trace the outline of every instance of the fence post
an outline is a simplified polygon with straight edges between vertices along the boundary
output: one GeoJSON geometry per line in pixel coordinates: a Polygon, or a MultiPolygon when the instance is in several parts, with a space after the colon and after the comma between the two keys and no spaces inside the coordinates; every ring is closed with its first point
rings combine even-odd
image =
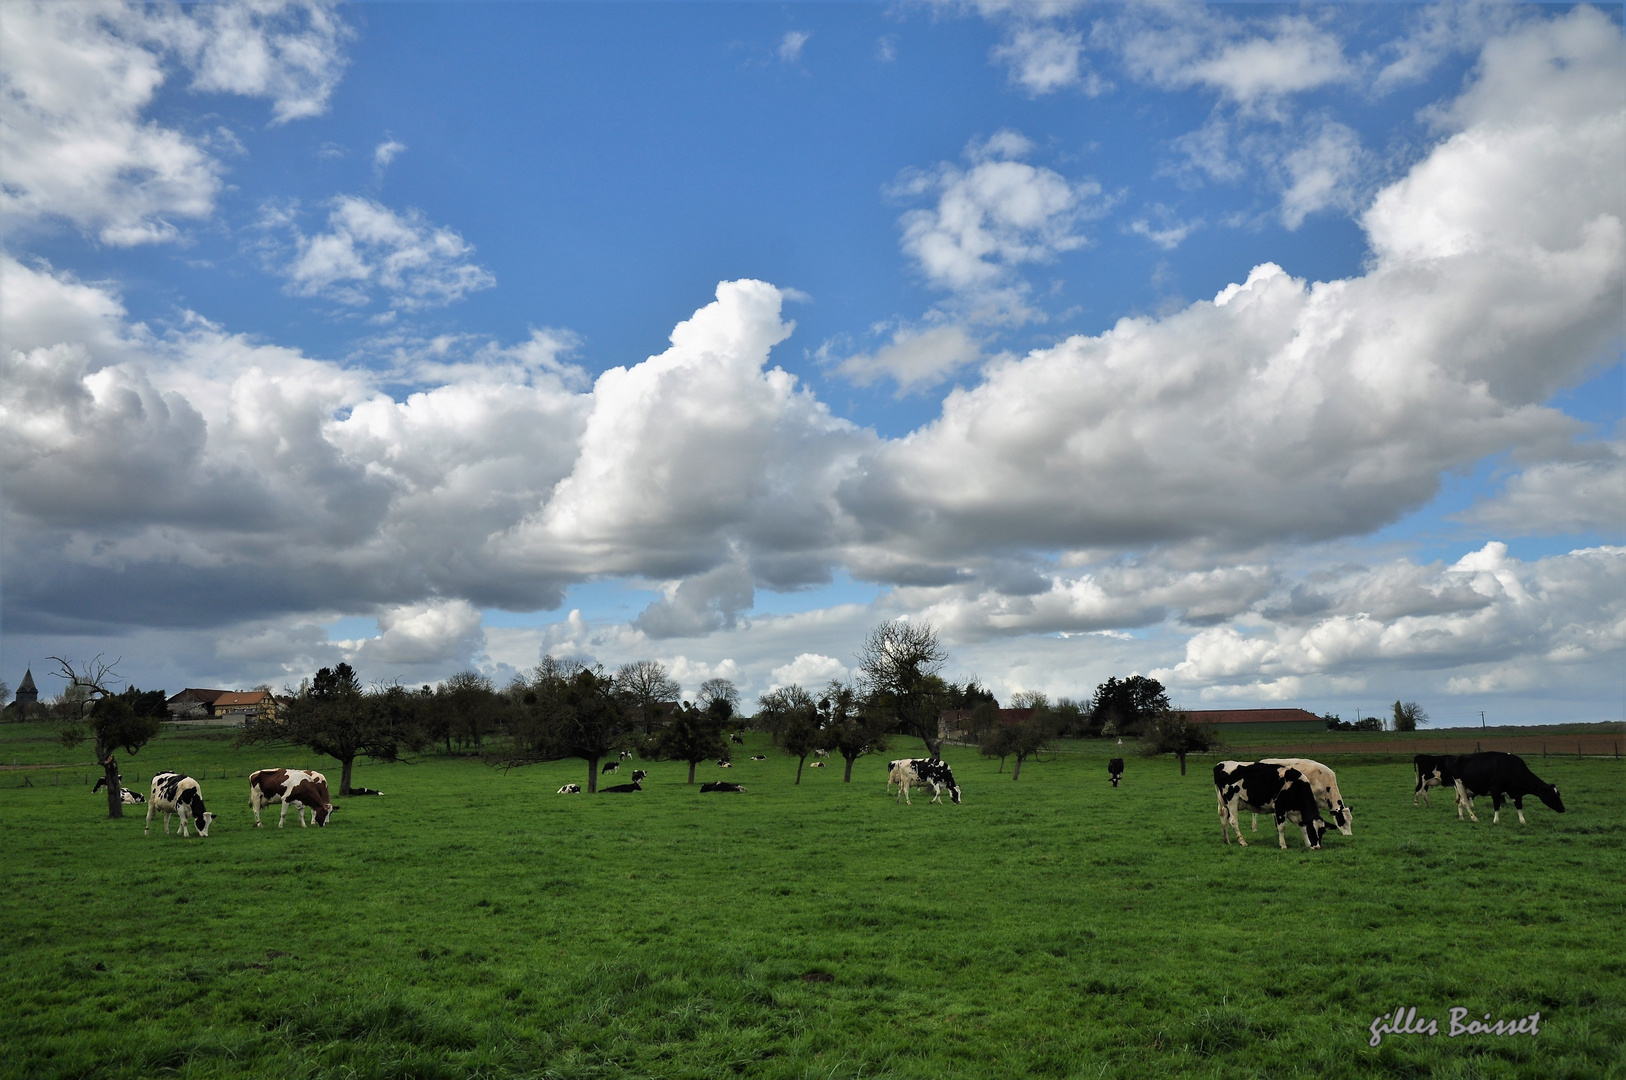
{"type": "Polygon", "coordinates": [[[1547,757],[1547,753],[1545,743],[1544,741],[1542,744],[1542,755],[1544,759],[1547,757]]]}

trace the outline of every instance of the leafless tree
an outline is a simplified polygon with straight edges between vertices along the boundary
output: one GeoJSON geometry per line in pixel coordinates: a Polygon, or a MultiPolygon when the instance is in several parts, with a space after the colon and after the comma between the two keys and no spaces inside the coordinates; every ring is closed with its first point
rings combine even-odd
{"type": "Polygon", "coordinates": [[[681,688],[659,661],[642,660],[621,665],[615,673],[614,682],[617,691],[632,708],[642,724],[645,736],[652,735],[658,708],[661,704],[677,700],[681,694],[681,688]]]}
{"type": "Polygon", "coordinates": [[[860,688],[869,704],[887,717],[893,730],[922,739],[930,757],[939,759],[943,740],[938,719],[947,702],[947,685],[938,674],[947,658],[933,627],[926,623],[900,620],[881,624],[872,630],[858,656],[860,688]]]}
{"type": "Polygon", "coordinates": [[[84,739],[87,733],[82,725],[87,719],[95,740],[95,755],[104,772],[110,818],[123,818],[123,790],[114,751],[121,748],[133,755],[161,731],[161,718],[147,710],[137,711],[125,697],[112,689],[120,680],[116,671],[119,660],[108,663],[99,655],[92,660],[77,667],[67,659],[53,656],[59,675],[68,681],[70,690],[77,689],[84,694],[82,709],[62,732],[63,743],[72,745],[84,739]]]}

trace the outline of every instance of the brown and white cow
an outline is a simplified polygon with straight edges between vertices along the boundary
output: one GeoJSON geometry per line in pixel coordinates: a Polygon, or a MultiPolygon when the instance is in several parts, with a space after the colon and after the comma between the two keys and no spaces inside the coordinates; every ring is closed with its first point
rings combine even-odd
{"type": "MultiPolygon", "coordinates": [[[[1325,765],[1312,759],[1294,758],[1267,758],[1260,761],[1266,764],[1284,765],[1298,770],[1310,784],[1319,805],[1328,812],[1339,832],[1347,836],[1352,835],[1352,811],[1345,803],[1339,790],[1335,772],[1325,765]]],[[[1253,828],[1257,832],[1257,815],[1254,815],[1253,828]]]]}
{"type": "Polygon", "coordinates": [[[310,808],[313,823],[319,827],[325,826],[333,810],[327,782],[323,774],[314,771],[282,769],[266,769],[254,772],[249,778],[249,797],[257,828],[261,827],[261,809],[267,805],[282,803],[282,808],[278,828],[284,827],[288,806],[294,805],[300,825],[306,828],[305,809],[310,808]]]}

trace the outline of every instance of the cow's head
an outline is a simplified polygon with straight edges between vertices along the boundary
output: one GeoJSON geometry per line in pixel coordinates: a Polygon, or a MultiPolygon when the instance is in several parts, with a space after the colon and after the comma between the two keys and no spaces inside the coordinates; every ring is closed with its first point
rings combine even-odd
{"type": "Polygon", "coordinates": [[[957,784],[953,784],[949,789],[951,800],[954,804],[960,804],[962,800],[961,797],[961,787],[957,784]]]}
{"type": "Polygon", "coordinates": [[[1566,812],[1556,785],[1547,785],[1544,790],[1538,789],[1536,793],[1543,803],[1555,811],[1561,813],[1566,812]]]}
{"type": "MultiPolygon", "coordinates": [[[[194,815],[194,819],[199,837],[208,837],[209,833],[209,827],[215,818],[215,814],[211,812],[202,812],[204,813],[194,815]]],[[[199,804],[201,807],[201,800],[199,804]]]]}
{"type": "Polygon", "coordinates": [[[1320,850],[1322,846],[1322,840],[1327,830],[1328,824],[1318,816],[1312,819],[1307,819],[1304,823],[1305,832],[1309,839],[1311,850],[1320,850]]]}
{"type": "Polygon", "coordinates": [[[1331,811],[1334,823],[1342,835],[1352,836],[1352,811],[1340,801],[1331,811]]]}
{"type": "Polygon", "coordinates": [[[329,802],[313,808],[313,819],[315,824],[319,827],[324,827],[335,808],[332,803],[329,802]]]}

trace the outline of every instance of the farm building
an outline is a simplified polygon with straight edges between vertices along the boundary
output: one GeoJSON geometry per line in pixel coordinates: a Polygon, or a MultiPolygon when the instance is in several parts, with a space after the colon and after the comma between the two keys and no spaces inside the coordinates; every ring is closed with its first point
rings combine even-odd
{"type": "Polygon", "coordinates": [[[1194,710],[1187,712],[1193,724],[1214,725],[1225,732],[1278,732],[1289,733],[1326,731],[1326,720],[1304,709],[1292,708],[1271,709],[1215,710],[1194,710]]]}

